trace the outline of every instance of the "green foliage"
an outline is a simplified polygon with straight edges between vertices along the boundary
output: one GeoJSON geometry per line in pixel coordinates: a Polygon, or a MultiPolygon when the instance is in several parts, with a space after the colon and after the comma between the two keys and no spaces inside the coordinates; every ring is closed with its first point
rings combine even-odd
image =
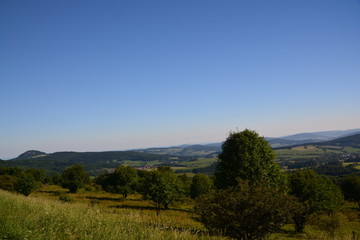
{"type": "Polygon", "coordinates": [[[90,179],[88,175],[80,164],[77,164],[72,166],[65,169],[62,175],[62,184],[61,182],[62,187],[67,188],[69,189],[71,193],[76,193],[78,189],[85,186],[85,184],[86,184],[90,183],[90,179]]]}
{"type": "Polygon", "coordinates": [[[315,215],[316,219],[314,222],[315,225],[320,229],[329,233],[330,237],[333,239],[335,234],[335,230],[339,228],[340,226],[340,221],[341,217],[339,213],[330,213],[332,214],[327,214],[315,215]]]}
{"type": "Polygon", "coordinates": [[[189,196],[190,196],[190,189],[192,181],[191,178],[190,178],[185,174],[181,174],[183,175],[179,175],[178,177],[182,186],[183,191],[184,195],[189,196]]]}
{"type": "Polygon", "coordinates": [[[341,185],[342,190],[344,194],[345,199],[351,201],[357,202],[359,207],[360,207],[360,176],[352,175],[354,176],[349,176],[344,179],[341,185]]]}
{"type": "Polygon", "coordinates": [[[22,194],[26,196],[30,195],[39,185],[38,182],[36,182],[34,178],[31,174],[26,172],[22,172],[19,177],[18,177],[16,182],[14,188],[15,191],[22,194]]]}
{"type": "Polygon", "coordinates": [[[180,181],[180,179],[173,174],[170,168],[166,167],[160,167],[156,170],[153,170],[147,174],[143,180],[142,185],[140,191],[146,199],[152,200],[154,204],[158,214],[161,208],[168,209],[169,205],[173,203],[182,199],[183,195],[183,191],[182,184],[180,181]]]}
{"type": "Polygon", "coordinates": [[[33,169],[29,169],[25,171],[20,169],[16,167],[0,167],[0,188],[6,190],[11,191],[15,191],[22,194],[26,196],[30,195],[36,188],[40,186],[41,182],[44,182],[45,178],[45,172],[42,170],[33,169]]]}
{"type": "Polygon", "coordinates": [[[138,181],[139,177],[137,172],[134,168],[127,166],[119,166],[113,173],[109,173],[101,174],[95,179],[95,183],[100,185],[105,191],[113,193],[118,193],[122,194],[125,199],[130,193],[134,193],[138,187],[138,181]]]}
{"type": "Polygon", "coordinates": [[[19,176],[21,174],[22,170],[16,167],[0,167],[0,175],[4,175],[19,176]]]}
{"type": "Polygon", "coordinates": [[[219,160],[215,174],[215,183],[218,188],[224,189],[228,187],[235,186],[238,178],[246,180],[253,184],[259,181],[266,182],[270,185],[275,186],[282,186],[285,182],[285,178],[279,167],[274,161],[275,155],[272,149],[264,138],[259,136],[255,131],[246,129],[241,132],[231,132],[222,146],[222,152],[219,156],[219,160]]]}
{"type": "Polygon", "coordinates": [[[211,190],[212,192],[213,186],[214,188],[213,183],[209,176],[202,174],[198,174],[193,177],[192,182],[190,188],[190,197],[194,199],[206,194],[210,193],[211,190]]]}
{"type": "Polygon", "coordinates": [[[249,181],[243,181],[236,186],[216,192],[215,194],[205,196],[197,200],[195,209],[200,217],[200,221],[211,231],[220,233],[223,235],[239,239],[261,239],[267,236],[271,233],[279,231],[282,226],[290,220],[291,216],[293,199],[282,191],[274,188],[271,188],[265,184],[249,185],[249,181]]]}
{"type": "Polygon", "coordinates": [[[111,185],[113,189],[113,192],[122,194],[124,198],[126,198],[128,194],[135,192],[135,191],[137,184],[137,174],[135,169],[131,167],[127,166],[119,166],[112,175],[110,179],[111,181],[111,185]]]}
{"type": "Polygon", "coordinates": [[[62,175],[60,174],[55,174],[52,178],[52,183],[56,185],[61,185],[62,179],[62,175]]]}
{"type": "Polygon", "coordinates": [[[299,233],[303,231],[308,217],[311,213],[322,211],[331,213],[339,210],[343,203],[343,196],[339,187],[334,184],[328,177],[322,176],[318,174],[311,170],[305,170],[296,172],[289,177],[290,193],[295,196],[300,203],[301,203],[301,207],[298,207],[294,218],[296,229],[299,233]]]}
{"type": "Polygon", "coordinates": [[[0,189],[6,190],[9,191],[14,191],[15,189],[15,185],[18,179],[16,176],[15,176],[4,174],[5,175],[0,175],[0,189]]]}
{"type": "Polygon", "coordinates": [[[46,182],[45,181],[46,175],[44,170],[43,170],[32,168],[28,169],[27,168],[26,172],[32,175],[35,181],[42,183],[46,182]]]}

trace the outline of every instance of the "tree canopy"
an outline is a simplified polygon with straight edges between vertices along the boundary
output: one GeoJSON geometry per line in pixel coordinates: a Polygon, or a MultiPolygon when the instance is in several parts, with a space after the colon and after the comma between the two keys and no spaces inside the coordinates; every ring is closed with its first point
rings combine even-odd
{"type": "Polygon", "coordinates": [[[298,209],[297,213],[295,215],[294,219],[297,231],[302,232],[305,226],[307,220],[307,216],[313,213],[318,211],[331,212],[339,210],[343,202],[343,196],[339,187],[334,184],[328,177],[320,175],[316,173],[312,170],[305,170],[296,172],[290,175],[289,183],[290,187],[290,194],[294,195],[301,204],[298,209]]]}
{"type": "Polygon", "coordinates": [[[359,207],[360,207],[360,176],[354,175],[350,176],[347,176],[342,182],[341,187],[344,194],[345,199],[351,201],[357,202],[359,207]]]}
{"type": "Polygon", "coordinates": [[[110,177],[110,186],[112,191],[110,192],[118,193],[122,194],[125,199],[129,194],[134,192],[136,188],[137,180],[137,174],[135,169],[129,166],[124,166],[120,165],[110,177]]]}
{"type": "Polygon", "coordinates": [[[150,172],[144,177],[140,191],[145,198],[152,200],[154,204],[158,214],[159,214],[161,208],[167,209],[170,204],[181,199],[183,196],[183,185],[180,179],[174,175],[169,167],[159,167],[159,168],[150,172]]]}
{"type": "Polygon", "coordinates": [[[285,179],[284,175],[281,171],[279,165],[275,163],[275,154],[264,137],[261,137],[254,131],[246,129],[241,132],[231,132],[224,143],[222,145],[222,153],[218,155],[219,160],[215,174],[215,183],[218,188],[223,189],[237,185],[237,179],[248,180],[251,185],[259,181],[266,182],[270,185],[275,186],[281,186],[285,184],[285,179]]]}
{"type": "Polygon", "coordinates": [[[210,193],[213,188],[213,182],[210,178],[209,176],[202,174],[197,174],[192,178],[192,182],[190,186],[190,194],[191,198],[195,198],[194,199],[206,194],[210,193]]]}
{"type": "Polygon", "coordinates": [[[200,215],[200,220],[209,230],[238,239],[261,239],[274,232],[278,231],[291,217],[293,199],[284,192],[279,189],[270,187],[266,184],[261,184],[259,181],[257,185],[249,185],[249,181],[240,181],[237,186],[228,188],[225,190],[220,190],[214,194],[207,195],[199,199],[196,204],[195,210],[200,215]]]}
{"type": "Polygon", "coordinates": [[[65,169],[62,175],[62,184],[61,182],[62,187],[67,188],[73,193],[76,193],[79,188],[84,187],[84,185],[90,183],[90,179],[88,175],[84,170],[84,169],[81,164],[76,164],[65,169]]]}

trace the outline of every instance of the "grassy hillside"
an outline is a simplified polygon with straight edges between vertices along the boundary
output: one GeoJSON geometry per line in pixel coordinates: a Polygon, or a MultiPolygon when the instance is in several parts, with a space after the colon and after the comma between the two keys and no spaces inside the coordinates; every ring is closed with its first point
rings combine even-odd
{"type": "MultiPolygon", "coordinates": [[[[158,217],[150,202],[141,199],[140,195],[130,195],[128,199],[124,200],[119,195],[101,192],[80,191],[79,193],[65,195],[70,202],[62,202],[58,200],[67,191],[59,187],[49,185],[27,197],[0,190],[0,239],[25,239],[50,240],[87,239],[91,240],[106,239],[134,239],[159,240],[176,239],[190,240],[197,239],[229,239],[218,236],[209,236],[202,224],[194,221],[192,210],[192,202],[187,201],[171,207],[170,210],[162,211],[158,217]]],[[[352,205],[346,204],[339,216],[340,220],[340,226],[335,233],[335,240],[351,240],[354,232],[356,237],[360,237],[359,209],[352,205]]],[[[286,225],[280,233],[271,235],[269,239],[286,239],[290,240],[303,239],[329,239],[329,234],[315,226],[316,222],[315,216],[302,234],[295,234],[293,224],[286,225]]]]}
{"type": "Polygon", "coordinates": [[[50,240],[89,239],[94,240],[105,239],[109,240],[128,239],[152,239],[156,240],[161,239],[219,239],[206,236],[196,235],[189,230],[185,229],[177,229],[171,224],[178,219],[175,215],[172,220],[163,216],[158,217],[150,215],[145,211],[127,209],[120,211],[116,208],[106,208],[93,206],[83,203],[64,203],[57,201],[37,197],[24,197],[0,190],[0,239],[25,239],[50,240]]]}

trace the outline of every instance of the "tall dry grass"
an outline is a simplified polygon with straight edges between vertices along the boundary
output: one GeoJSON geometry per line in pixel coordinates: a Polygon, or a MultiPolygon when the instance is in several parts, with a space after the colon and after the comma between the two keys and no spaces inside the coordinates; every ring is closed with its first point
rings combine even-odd
{"type": "Polygon", "coordinates": [[[104,239],[109,240],[130,239],[147,239],[151,240],[172,239],[210,239],[212,237],[196,235],[186,230],[164,229],[162,225],[150,224],[146,221],[144,221],[138,211],[128,211],[127,214],[118,214],[105,212],[100,208],[94,207],[81,203],[63,203],[56,201],[46,199],[27,197],[22,196],[0,190],[0,239],[35,239],[58,240],[62,239],[66,240],[77,239],[104,239]]]}

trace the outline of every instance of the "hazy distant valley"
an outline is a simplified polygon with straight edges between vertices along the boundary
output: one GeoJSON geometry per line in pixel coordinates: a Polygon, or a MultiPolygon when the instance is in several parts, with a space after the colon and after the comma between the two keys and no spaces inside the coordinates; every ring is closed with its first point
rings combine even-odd
{"type": "MultiPolygon", "coordinates": [[[[91,175],[97,175],[103,172],[111,171],[119,165],[127,165],[138,168],[153,168],[161,165],[172,167],[175,172],[194,173],[200,172],[207,173],[213,173],[217,160],[217,156],[221,150],[221,143],[213,143],[211,144],[183,145],[171,147],[140,149],[136,149],[129,151],[85,152],[57,152],[49,154],[44,152],[33,150],[28,151],[11,160],[4,161],[0,161],[0,166],[15,166],[23,168],[33,168],[44,169],[48,174],[52,175],[56,173],[60,173],[67,167],[77,163],[81,163],[91,175]]],[[[290,169],[306,167],[318,167],[329,162],[342,162],[357,161],[360,153],[360,129],[352,129],[350,130],[303,133],[277,138],[266,138],[277,154],[277,162],[285,169],[290,169]]]]}

